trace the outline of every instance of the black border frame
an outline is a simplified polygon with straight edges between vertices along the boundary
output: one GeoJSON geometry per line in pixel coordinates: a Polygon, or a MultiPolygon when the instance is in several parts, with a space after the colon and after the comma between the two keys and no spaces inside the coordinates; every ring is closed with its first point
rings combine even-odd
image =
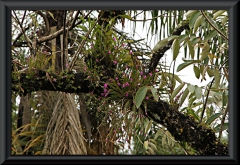
{"type": "Polygon", "coordinates": [[[238,114],[237,99],[238,84],[237,69],[237,59],[239,55],[238,44],[239,25],[238,10],[239,0],[158,0],[137,0],[114,0],[110,1],[106,0],[64,0],[60,1],[54,0],[0,0],[0,164],[40,164],[47,163],[68,164],[91,163],[117,164],[125,162],[142,164],[159,163],[171,163],[198,164],[202,163],[219,164],[238,164],[238,135],[237,118],[238,114]],[[11,24],[10,14],[13,9],[18,10],[56,9],[60,10],[63,9],[67,10],[72,9],[134,9],[158,10],[165,9],[178,10],[185,9],[192,10],[197,9],[208,10],[221,10],[219,9],[229,10],[229,49],[229,64],[230,76],[229,91],[230,111],[229,116],[230,120],[229,125],[229,156],[132,156],[134,155],[128,156],[11,156],[10,144],[11,140],[11,75],[10,66],[11,24]]]}

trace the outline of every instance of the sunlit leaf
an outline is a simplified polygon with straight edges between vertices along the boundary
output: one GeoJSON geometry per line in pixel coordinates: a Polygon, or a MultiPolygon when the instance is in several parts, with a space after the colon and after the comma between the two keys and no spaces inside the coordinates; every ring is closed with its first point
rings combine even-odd
{"type": "Polygon", "coordinates": [[[155,135],[154,138],[155,141],[163,132],[163,129],[159,129],[155,135]]]}
{"type": "Polygon", "coordinates": [[[193,93],[195,90],[195,86],[190,84],[189,83],[187,87],[190,93],[193,93]]]}
{"type": "Polygon", "coordinates": [[[215,19],[219,16],[223,14],[223,13],[227,11],[225,10],[221,10],[217,11],[217,12],[213,14],[213,19],[215,19]]]}
{"type": "Polygon", "coordinates": [[[193,31],[195,34],[198,28],[201,24],[202,19],[202,15],[200,15],[196,20],[194,24],[194,28],[193,31]]]}
{"type": "Polygon", "coordinates": [[[205,40],[207,40],[211,39],[217,35],[217,31],[215,30],[211,31],[205,38],[205,40]]]}
{"type": "Polygon", "coordinates": [[[202,88],[198,87],[196,87],[195,90],[195,95],[197,99],[201,99],[202,95],[202,88]]]}
{"type": "Polygon", "coordinates": [[[148,141],[144,141],[144,148],[147,149],[148,149],[148,141]]]}
{"type": "Polygon", "coordinates": [[[189,27],[192,28],[193,28],[196,20],[200,14],[200,12],[199,11],[195,11],[191,16],[189,22],[189,27]]]}
{"type": "Polygon", "coordinates": [[[163,39],[156,44],[152,50],[155,52],[156,52],[163,47],[169,42],[167,37],[166,39],[165,37],[165,39],[163,39]]]}

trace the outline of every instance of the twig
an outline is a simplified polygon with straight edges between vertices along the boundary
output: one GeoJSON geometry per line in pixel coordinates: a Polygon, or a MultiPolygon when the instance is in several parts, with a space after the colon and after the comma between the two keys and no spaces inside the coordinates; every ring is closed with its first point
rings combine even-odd
{"type": "Polygon", "coordinates": [[[213,83],[215,79],[214,77],[213,80],[212,80],[208,89],[207,94],[203,108],[200,120],[201,123],[202,121],[206,107],[208,98],[209,97],[210,89],[211,88],[213,83]]]}
{"type": "Polygon", "coordinates": [[[201,9],[201,12],[204,17],[209,23],[221,36],[228,41],[227,35],[226,37],[217,27],[215,27],[206,15],[201,9]]]}

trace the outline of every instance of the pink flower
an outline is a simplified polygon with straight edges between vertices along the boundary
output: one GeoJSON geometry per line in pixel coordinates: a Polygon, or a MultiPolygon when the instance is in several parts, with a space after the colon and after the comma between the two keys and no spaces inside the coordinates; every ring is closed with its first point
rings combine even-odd
{"type": "Polygon", "coordinates": [[[128,97],[128,92],[124,95],[127,97],[128,97]]]}
{"type": "Polygon", "coordinates": [[[122,85],[118,82],[117,85],[120,86],[122,85]]]}
{"type": "Polygon", "coordinates": [[[143,75],[143,71],[142,72],[141,70],[140,75],[143,75]]]}
{"type": "Polygon", "coordinates": [[[52,80],[55,82],[58,80],[55,78],[52,80]]]}
{"type": "Polygon", "coordinates": [[[155,72],[158,72],[158,69],[155,69],[155,72]]]}
{"type": "Polygon", "coordinates": [[[132,80],[134,79],[130,78],[130,82],[132,82],[132,80]]]}
{"type": "Polygon", "coordinates": [[[116,77],[115,79],[117,82],[118,78],[118,77],[116,77]]]}
{"type": "Polygon", "coordinates": [[[132,55],[132,50],[130,50],[130,55],[132,55]]]}
{"type": "Polygon", "coordinates": [[[109,85],[105,83],[104,86],[104,88],[107,88],[108,86],[109,85]]]}
{"type": "Polygon", "coordinates": [[[122,46],[124,47],[125,45],[123,42],[122,46]]]}
{"type": "Polygon", "coordinates": [[[87,70],[85,66],[84,69],[85,72],[87,70]]]}
{"type": "Polygon", "coordinates": [[[113,37],[113,40],[116,41],[116,39],[117,38],[113,37]]]}
{"type": "Polygon", "coordinates": [[[89,79],[91,77],[89,76],[86,78],[89,79]]]}
{"type": "Polygon", "coordinates": [[[125,86],[129,86],[131,85],[127,82],[126,81],[125,86]]]}
{"type": "Polygon", "coordinates": [[[125,84],[122,84],[123,89],[125,86],[125,84]]]}
{"type": "Polygon", "coordinates": [[[70,66],[68,65],[70,64],[66,63],[66,67],[70,66]]]}
{"type": "Polygon", "coordinates": [[[104,89],[104,93],[107,93],[108,90],[106,89],[104,89]]]}
{"type": "Polygon", "coordinates": [[[115,60],[113,62],[115,66],[117,63],[117,61],[115,60]]]}
{"type": "Polygon", "coordinates": [[[46,50],[42,53],[47,54],[47,51],[46,50]]]}
{"type": "Polygon", "coordinates": [[[147,77],[145,74],[143,78],[146,79],[147,77]]]}
{"type": "Polygon", "coordinates": [[[97,60],[96,58],[96,62],[99,62],[98,58],[97,60]]]}
{"type": "Polygon", "coordinates": [[[108,54],[111,54],[111,51],[109,49],[108,54]]]}
{"type": "Polygon", "coordinates": [[[149,75],[152,76],[152,73],[150,71],[149,75]]]}
{"type": "Polygon", "coordinates": [[[147,95],[146,100],[149,100],[149,97],[147,95]]]}

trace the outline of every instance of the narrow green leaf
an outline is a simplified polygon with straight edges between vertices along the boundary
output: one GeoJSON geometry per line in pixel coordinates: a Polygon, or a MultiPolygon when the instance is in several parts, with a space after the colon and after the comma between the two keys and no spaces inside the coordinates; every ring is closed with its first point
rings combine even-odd
{"type": "Polygon", "coordinates": [[[195,90],[195,86],[190,84],[189,83],[187,87],[190,93],[193,93],[195,90]]]}
{"type": "Polygon", "coordinates": [[[192,59],[194,59],[194,52],[195,54],[194,48],[191,41],[188,41],[187,43],[189,51],[190,54],[192,59]]]}
{"type": "MultiPolygon", "coordinates": [[[[214,129],[216,134],[217,133],[220,131],[221,125],[222,124],[218,124],[214,129]]],[[[222,127],[222,131],[226,130],[227,128],[228,130],[228,123],[224,123],[222,127]]]]}
{"type": "Polygon", "coordinates": [[[151,87],[151,91],[154,97],[154,100],[157,101],[159,100],[159,95],[157,93],[157,89],[152,86],[151,87]]]}
{"type": "Polygon", "coordinates": [[[209,125],[217,118],[221,115],[221,113],[217,113],[213,115],[207,119],[206,124],[210,124],[209,125]]]}
{"type": "Polygon", "coordinates": [[[194,24],[194,28],[193,31],[195,34],[198,28],[201,24],[202,19],[202,15],[200,15],[196,20],[194,24]]]}
{"type": "Polygon", "coordinates": [[[188,88],[186,88],[181,97],[180,102],[180,107],[182,105],[186,98],[189,93],[189,92],[188,88]]]}
{"type": "Polygon", "coordinates": [[[217,11],[217,12],[213,14],[213,19],[215,19],[219,16],[225,12],[227,11],[225,10],[221,10],[217,11]]]}
{"type": "Polygon", "coordinates": [[[173,35],[169,37],[168,40],[168,41],[172,41],[171,40],[179,38],[179,36],[177,35],[173,35]]]}
{"type": "Polygon", "coordinates": [[[199,117],[198,116],[193,109],[187,109],[187,114],[194,118],[195,120],[199,121],[199,117]]]}
{"type": "Polygon", "coordinates": [[[166,39],[163,39],[156,44],[152,50],[155,52],[156,52],[163,47],[168,43],[168,38],[164,38],[166,39]]]}
{"type": "Polygon", "coordinates": [[[180,64],[177,69],[177,73],[178,72],[188,66],[194,63],[199,63],[202,61],[200,60],[184,60],[184,63],[180,64]]]}
{"type": "Polygon", "coordinates": [[[180,44],[178,39],[175,39],[173,42],[172,48],[173,50],[173,61],[176,59],[178,54],[179,54],[180,44]]]}
{"type": "Polygon", "coordinates": [[[132,17],[128,15],[119,15],[119,16],[127,19],[132,20],[132,17]]]}
{"type": "Polygon", "coordinates": [[[217,35],[217,31],[215,30],[211,31],[205,38],[205,40],[207,40],[211,39],[217,35]]]}
{"type": "Polygon", "coordinates": [[[147,134],[150,129],[152,124],[152,120],[149,120],[148,123],[145,128],[145,134],[147,134]]]}
{"type": "Polygon", "coordinates": [[[174,91],[173,91],[170,99],[173,99],[178,93],[179,95],[180,90],[184,87],[185,83],[180,84],[174,91]]]}
{"type": "Polygon", "coordinates": [[[188,39],[190,37],[186,34],[182,35],[180,35],[179,38],[178,38],[180,43],[188,39]]]}
{"type": "Polygon", "coordinates": [[[199,80],[200,74],[200,69],[196,66],[194,64],[194,71],[195,75],[199,80]]]}
{"type": "Polygon", "coordinates": [[[189,27],[192,28],[194,27],[195,22],[198,17],[199,17],[200,13],[199,11],[195,11],[191,16],[189,22],[189,27]]]}
{"type": "Polygon", "coordinates": [[[201,99],[202,95],[202,88],[198,87],[196,87],[195,90],[195,95],[197,99],[201,99]]]}
{"type": "Polygon", "coordinates": [[[214,88],[218,88],[220,83],[220,74],[218,69],[216,67],[214,70],[214,77],[215,79],[214,88]]]}
{"type": "Polygon", "coordinates": [[[138,90],[136,93],[135,99],[136,107],[139,108],[142,103],[142,102],[145,97],[147,92],[148,86],[144,86],[139,89],[138,90]]]}
{"type": "Polygon", "coordinates": [[[154,138],[155,141],[163,132],[163,129],[159,129],[155,135],[154,138]]]}

